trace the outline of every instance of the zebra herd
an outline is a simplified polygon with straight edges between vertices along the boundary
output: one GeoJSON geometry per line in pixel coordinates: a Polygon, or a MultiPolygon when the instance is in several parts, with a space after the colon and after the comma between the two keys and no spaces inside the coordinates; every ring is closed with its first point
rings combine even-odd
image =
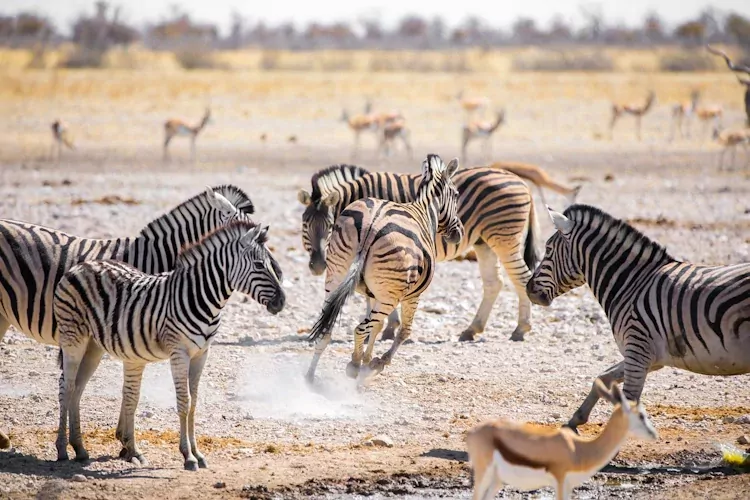
{"type": "MultiPolygon", "coordinates": [[[[465,342],[483,332],[502,285],[499,263],[505,268],[519,296],[518,321],[510,339],[520,342],[531,329],[531,302],[546,307],[558,296],[587,283],[605,311],[624,359],[599,376],[606,386],[624,380],[624,395],[638,402],[648,373],[668,365],[708,375],[750,374],[750,264],[708,267],[681,262],[637,230],[594,207],[573,204],[563,214],[548,210],[556,229],[539,264],[535,243],[539,230],[530,188],[519,175],[491,166],[459,169],[457,159],[446,164],[436,155],[427,156],[418,175],[373,173],[351,165],[336,165],[313,174],[311,190],[297,193],[303,207],[302,237],[312,274],[326,273],[326,300],[309,338],[317,343],[307,377],[311,381],[345,300],[356,291],[366,296],[367,314],[355,329],[354,350],[346,374],[361,380],[381,372],[410,333],[419,297],[430,284],[437,261],[453,259],[474,247],[483,285],[483,298],[473,321],[459,336],[465,342]],[[395,340],[383,357],[373,357],[374,343],[380,333],[395,340]]],[[[268,249],[268,228],[251,221],[254,207],[245,192],[228,184],[207,189],[146,226],[137,237],[106,240],[81,238],[32,224],[0,219],[0,340],[10,325],[41,343],[61,346],[60,419],[57,442],[58,459],[67,460],[68,431],[77,460],[89,458],[81,437],[79,407],[83,391],[105,353],[124,362],[123,394],[116,436],[122,445],[121,457],[135,463],[146,463],[134,437],[134,418],[145,364],[170,359],[180,424],[180,447],[186,470],[207,466],[197,446],[194,422],[200,376],[220,323],[222,309],[235,289],[249,295],[275,315],[285,307],[281,268],[268,249]]],[[[567,425],[573,428],[586,422],[599,397],[596,385],[567,425]]],[[[0,449],[10,442],[0,431],[0,449]]]]}

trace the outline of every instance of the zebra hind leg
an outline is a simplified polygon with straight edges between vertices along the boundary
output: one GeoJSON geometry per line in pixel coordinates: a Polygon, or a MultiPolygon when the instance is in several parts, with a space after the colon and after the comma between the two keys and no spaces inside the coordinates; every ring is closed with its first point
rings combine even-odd
{"type": "Polygon", "coordinates": [[[398,334],[391,347],[382,357],[373,359],[369,364],[369,370],[374,374],[382,372],[385,366],[389,365],[398,349],[405,340],[410,336],[413,321],[418,305],[419,297],[401,303],[403,322],[398,334]]]}
{"type": "Polygon", "coordinates": [[[192,403],[190,394],[189,383],[190,358],[186,350],[178,348],[170,357],[172,375],[175,388],[177,402],[177,406],[180,422],[180,437],[179,448],[184,458],[184,466],[185,470],[197,471],[199,467],[197,458],[192,452],[188,438],[188,415],[189,409],[192,403]]]}
{"type": "MultiPolygon", "coordinates": [[[[0,449],[7,449],[11,447],[11,442],[9,437],[0,429],[0,449]]],[[[0,342],[1,342],[10,324],[5,318],[0,316],[0,342]]]]}
{"type": "Polygon", "coordinates": [[[127,461],[136,465],[147,465],[148,462],[138,448],[135,440],[134,421],[136,409],[140,398],[140,391],[143,372],[145,368],[145,363],[133,363],[125,362],[123,366],[122,411],[121,421],[122,423],[122,432],[121,441],[124,452],[120,451],[120,457],[127,461]]]}
{"type": "Polygon", "coordinates": [[[382,324],[385,319],[395,308],[395,304],[389,305],[375,300],[372,308],[356,328],[355,333],[354,351],[352,355],[352,360],[347,364],[346,371],[347,375],[351,378],[357,378],[361,375],[360,370],[365,355],[364,350],[364,343],[367,338],[368,344],[368,350],[371,356],[372,350],[369,346],[370,344],[374,345],[375,338],[382,328],[382,324]]]}
{"type": "Polygon", "coordinates": [[[81,397],[89,380],[98,367],[104,353],[103,349],[93,341],[89,340],[87,348],[79,366],[75,381],[75,388],[69,403],[70,421],[70,442],[75,452],[77,461],[84,461],[89,459],[89,455],[83,444],[80,426],[80,403],[81,397]]]}
{"type": "Polygon", "coordinates": [[[480,269],[480,273],[483,285],[483,295],[481,303],[470,326],[465,329],[459,337],[459,341],[475,341],[476,335],[483,332],[494,304],[503,286],[503,284],[498,264],[498,255],[485,243],[477,243],[474,247],[480,269]]]}
{"type": "Polygon", "coordinates": [[[381,340],[393,340],[395,337],[395,333],[401,325],[398,309],[394,309],[388,317],[386,326],[381,335],[381,340]]]}
{"type": "Polygon", "coordinates": [[[68,422],[70,411],[70,406],[75,388],[75,384],[80,365],[88,346],[83,342],[77,343],[63,346],[63,385],[62,396],[60,399],[60,409],[58,433],[56,442],[57,456],[57,461],[64,461],[70,459],[67,452],[68,438],[68,422]]]}
{"type": "Polygon", "coordinates": [[[196,457],[199,468],[207,468],[207,463],[205,458],[198,448],[195,433],[195,413],[198,397],[198,391],[202,372],[208,356],[209,349],[206,349],[202,354],[190,360],[189,374],[190,396],[191,403],[188,418],[188,437],[192,453],[196,457]]]}

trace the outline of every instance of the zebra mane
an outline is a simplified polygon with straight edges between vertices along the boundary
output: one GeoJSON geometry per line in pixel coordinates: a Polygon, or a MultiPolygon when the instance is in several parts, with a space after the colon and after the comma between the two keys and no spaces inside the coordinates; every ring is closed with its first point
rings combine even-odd
{"type": "Polygon", "coordinates": [[[599,233],[609,232],[608,240],[617,235],[622,248],[631,248],[638,245],[652,248],[654,252],[654,258],[659,258],[675,260],[663,246],[626,222],[611,215],[596,207],[583,204],[573,204],[564,211],[564,215],[578,224],[588,227],[595,227],[599,233]]]}
{"type": "MultiPolygon", "coordinates": [[[[242,214],[249,215],[254,213],[254,205],[248,196],[243,190],[236,186],[231,184],[224,184],[212,188],[213,191],[218,192],[232,203],[242,214]]],[[[178,205],[168,212],[155,219],[144,227],[139,233],[140,237],[158,233],[162,226],[169,226],[168,221],[174,217],[174,214],[178,213],[184,208],[193,205],[206,196],[205,191],[192,197],[178,205]]]]}
{"type": "MultiPolygon", "coordinates": [[[[260,225],[249,220],[236,219],[225,224],[208,233],[198,241],[194,243],[185,245],[180,251],[177,257],[176,263],[176,267],[183,265],[193,258],[200,258],[203,254],[203,247],[215,240],[220,240],[224,243],[238,239],[250,230],[260,225]]],[[[265,241],[260,242],[265,244],[265,241]]]]}
{"type": "Polygon", "coordinates": [[[337,186],[368,174],[370,173],[367,169],[353,165],[341,164],[339,165],[333,165],[323,169],[314,174],[311,179],[312,188],[312,192],[311,196],[314,201],[320,200],[323,194],[332,191],[337,186]]]}

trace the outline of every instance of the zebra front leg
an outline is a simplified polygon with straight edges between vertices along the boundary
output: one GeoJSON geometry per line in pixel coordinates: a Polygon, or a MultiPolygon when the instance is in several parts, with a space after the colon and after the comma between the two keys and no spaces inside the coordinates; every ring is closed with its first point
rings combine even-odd
{"type": "Polygon", "coordinates": [[[180,422],[180,437],[179,448],[184,458],[184,466],[185,470],[198,471],[198,461],[193,453],[188,440],[188,414],[191,402],[189,383],[190,357],[186,351],[178,348],[172,353],[170,358],[172,375],[176,394],[177,406],[180,422]]]}
{"type": "Polygon", "coordinates": [[[72,398],[69,403],[70,423],[70,442],[75,452],[77,461],[84,461],[89,459],[89,455],[83,444],[80,426],[80,400],[87,384],[91,377],[98,367],[104,353],[103,349],[92,340],[90,340],[83,358],[78,369],[75,381],[75,388],[73,392],[72,398]]]}
{"type": "MultiPolygon", "coordinates": [[[[594,382],[588,395],[582,404],[565,426],[577,432],[577,426],[585,424],[588,420],[591,412],[600,398],[594,382]]],[[[605,387],[609,388],[613,382],[621,382],[624,378],[624,373],[625,361],[621,361],[607,369],[604,373],[600,374],[597,378],[601,380],[605,387]]]]}
{"type": "Polygon", "coordinates": [[[373,359],[369,364],[369,369],[375,374],[382,372],[385,366],[389,365],[398,349],[411,334],[411,329],[414,317],[418,306],[419,297],[401,303],[403,323],[396,338],[388,351],[382,357],[373,359]]]}
{"type": "Polygon", "coordinates": [[[475,252],[480,269],[480,274],[483,285],[483,295],[481,303],[470,326],[465,329],[459,337],[459,341],[472,341],[476,339],[476,335],[483,332],[495,302],[503,286],[503,284],[498,264],[498,256],[486,243],[482,242],[474,245],[475,252]]]}
{"type": "Polygon", "coordinates": [[[121,417],[122,429],[121,442],[123,446],[123,450],[120,454],[120,458],[137,465],[148,465],[147,461],[137,446],[134,433],[134,420],[136,411],[140,396],[140,391],[145,363],[133,363],[125,362],[123,365],[123,377],[122,400],[121,417]]]}
{"type": "Polygon", "coordinates": [[[190,398],[191,402],[188,417],[188,437],[192,453],[197,458],[199,468],[207,468],[207,463],[204,456],[198,449],[195,433],[195,424],[194,420],[196,407],[198,398],[198,392],[201,375],[208,356],[209,349],[207,347],[202,354],[196,357],[191,359],[190,364],[189,372],[190,398]]]}

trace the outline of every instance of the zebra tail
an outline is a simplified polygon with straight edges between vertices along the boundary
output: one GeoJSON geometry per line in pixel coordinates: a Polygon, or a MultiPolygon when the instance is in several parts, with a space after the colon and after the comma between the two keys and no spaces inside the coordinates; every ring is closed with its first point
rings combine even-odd
{"type": "Polygon", "coordinates": [[[58,366],[61,371],[63,370],[63,352],[62,348],[59,348],[58,352],[57,361],[58,366]]]}
{"type": "Polygon", "coordinates": [[[537,252],[536,243],[537,235],[539,232],[539,228],[538,221],[534,205],[533,197],[530,197],[529,216],[529,222],[525,240],[524,257],[524,261],[530,271],[534,271],[540,259],[537,252]]]}
{"type": "Polygon", "coordinates": [[[334,325],[340,314],[346,301],[354,292],[360,280],[361,273],[364,263],[364,256],[358,255],[350,267],[344,279],[336,289],[332,291],[326,299],[321,313],[318,319],[312,328],[308,338],[309,342],[315,342],[332,330],[334,325]]]}

